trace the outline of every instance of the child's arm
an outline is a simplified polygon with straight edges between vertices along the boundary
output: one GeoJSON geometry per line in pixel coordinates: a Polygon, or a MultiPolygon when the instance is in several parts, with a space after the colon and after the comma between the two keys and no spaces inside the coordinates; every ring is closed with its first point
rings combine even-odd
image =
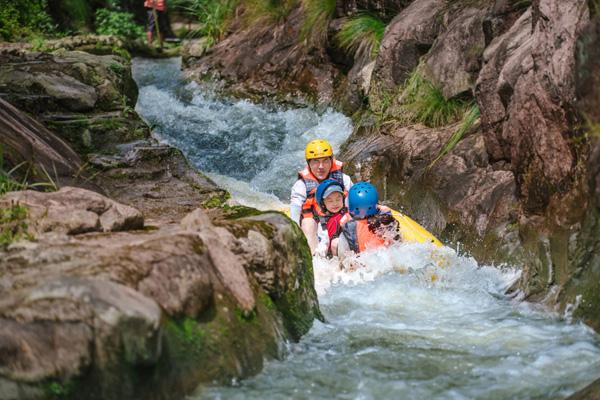
{"type": "Polygon", "coordinates": [[[323,229],[322,223],[321,225],[319,222],[317,232],[318,241],[318,245],[315,251],[315,255],[321,256],[322,257],[326,257],[329,247],[329,237],[327,229],[323,229]]]}

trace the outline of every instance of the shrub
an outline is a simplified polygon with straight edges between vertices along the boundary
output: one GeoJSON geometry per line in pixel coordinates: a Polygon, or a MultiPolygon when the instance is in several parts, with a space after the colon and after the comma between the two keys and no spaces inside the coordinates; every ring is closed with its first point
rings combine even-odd
{"type": "Polygon", "coordinates": [[[14,40],[26,37],[36,33],[52,33],[56,28],[46,10],[47,6],[46,0],[21,0],[17,1],[9,0],[0,0],[0,38],[7,41],[14,40]]]}
{"type": "Polygon", "coordinates": [[[97,33],[105,35],[115,35],[125,38],[134,39],[143,36],[144,32],[144,28],[134,22],[133,14],[125,12],[101,8],[96,11],[96,29],[97,33]]]}

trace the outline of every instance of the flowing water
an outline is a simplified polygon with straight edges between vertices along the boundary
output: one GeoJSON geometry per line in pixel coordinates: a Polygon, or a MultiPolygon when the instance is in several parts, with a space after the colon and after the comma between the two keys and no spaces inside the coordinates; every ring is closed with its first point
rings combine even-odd
{"type": "MultiPolygon", "coordinates": [[[[263,372],[256,377],[200,390],[190,399],[387,399],[391,398],[406,399],[532,399],[563,398],[600,376],[600,337],[581,323],[567,324],[568,316],[559,316],[505,296],[505,290],[518,278],[519,270],[478,265],[474,259],[459,255],[450,248],[435,249],[425,245],[399,244],[391,248],[361,255],[359,261],[365,266],[352,272],[341,272],[334,260],[314,259],[316,287],[326,323],[316,322],[310,332],[298,343],[290,343],[282,360],[268,361],[263,372]]],[[[350,119],[334,111],[257,105],[241,100],[226,99],[215,96],[208,85],[187,84],[181,79],[179,59],[152,61],[137,59],[134,63],[134,74],[140,88],[137,110],[152,125],[161,139],[183,150],[190,160],[219,184],[229,190],[238,202],[263,209],[280,208],[289,198],[289,191],[303,162],[303,149],[306,142],[317,137],[327,138],[337,150],[352,130],[350,119]]]]}

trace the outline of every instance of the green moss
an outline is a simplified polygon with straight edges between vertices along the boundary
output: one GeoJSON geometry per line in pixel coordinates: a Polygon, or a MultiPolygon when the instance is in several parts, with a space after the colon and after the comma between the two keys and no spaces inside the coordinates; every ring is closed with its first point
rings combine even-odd
{"type": "Polygon", "coordinates": [[[209,209],[222,207],[227,200],[230,195],[226,192],[228,194],[224,195],[219,193],[210,197],[201,204],[202,208],[209,209]]]}
{"type": "Polygon", "coordinates": [[[288,278],[291,283],[295,279],[295,283],[290,287],[279,297],[274,300],[275,304],[283,316],[284,325],[290,336],[295,340],[299,340],[301,336],[307,333],[310,329],[315,318],[324,320],[319,308],[317,297],[314,287],[314,276],[312,262],[312,256],[304,235],[296,224],[291,224],[292,229],[292,233],[287,239],[290,246],[290,252],[300,255],[295,261],[296,267],[296,276],[288,278]]]}
{"type": "Polygon", "coordinates": [[[71,397],[75,391],[76,387],[75,383],[72,381],[61,382],[55,381],[51,381],[45,385],[44,390],[48,398],[53,399],[66,399],[71,397]]]}
{"type": "Polygon", "coordinates": [[[251,216],[256,216],[264,213],[254,208],[243,206],[230,206],[224,205],[224,215],[226,219],[231,220],[238,219],[251,216]]]}
{"type": "Polygon", "coordinates": [[[259,294],[259,300],[267,309],[272,311],[277,309],[276,305],[268,294],[262,291],[259,294]]]}
{"type": "Polygon", "coordinates": [[[166,324],[166,329],[172,334],[183,344],[187,350],[192,352],[197,355],[201,354],[203,352],[207,338],[206,337],[206,332],[202,329],[197,321],[187,317],[180,321],[169,320],[166,324]]]}
{"type": "Polygon", "coordinates": [[[33,236],[28,231],[28,225],[26,221],[28,214],[28,210],[26,207],[22,206],[18,204],[11,204],[11,206],[7,208],[0,208],[0,246],[6,246],[16,241],[24,239],[29,240],[33,240],[33,236]]]}
{"type": "Polygon", "coordinates": [[[121,64],[114,62],[109,65],[109,69],[119,76],[123,74],[126,70],[126,68],[121,64]]]}

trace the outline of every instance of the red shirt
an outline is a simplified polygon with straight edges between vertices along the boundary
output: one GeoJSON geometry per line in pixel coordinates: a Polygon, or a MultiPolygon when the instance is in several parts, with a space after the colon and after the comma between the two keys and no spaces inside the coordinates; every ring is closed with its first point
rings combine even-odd
{"type": "Polygon", "coordinates": [[[154,5],[157,11],[165,11],[166,9],[166,1],[164,0],[145,0],[144,5],[144,7],[149,8],[153,8],[153,4],[154,5]]]}

